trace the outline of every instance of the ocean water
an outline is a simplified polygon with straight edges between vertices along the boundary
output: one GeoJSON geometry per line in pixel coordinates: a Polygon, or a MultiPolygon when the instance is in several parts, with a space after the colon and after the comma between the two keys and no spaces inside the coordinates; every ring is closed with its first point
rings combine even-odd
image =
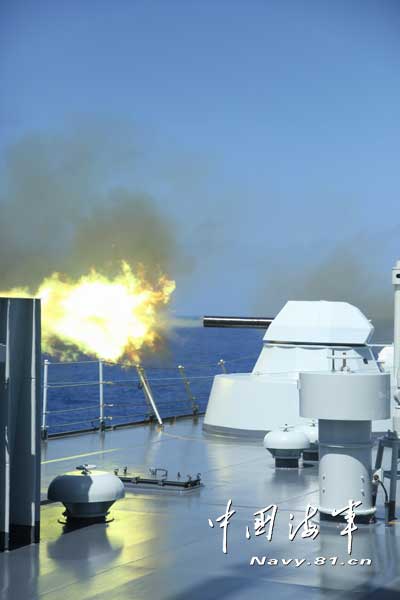
{"type": "MultiPolygon", "coordinates": [[[[190,382],[190,388],[200,412],[205,411],[214,375],[222,372],[218,362],[223,359],[228,372],[245,372],[252,369],[262,346],[263,330],[199,328],[195,327],[178,327],[172,331],[160,353],[147,353],[142,361],[159,413],[163,417],[192,414],[192,403],[187,393],[178,365],[184,365],[186,377],[190,382]]],[[[92,358],[81,356],[78,364],[56,362],[49,356],[45,356],[49,361],[46,423],[49,434],[85,429],[99,426],[99,365],[92,358]]],[[[104,411],[107,426],[130,422],[141,421],[148,417],[149,412],[135,368],[123,368],[117,365],[103,364],[104,393],[104,411]]]]}

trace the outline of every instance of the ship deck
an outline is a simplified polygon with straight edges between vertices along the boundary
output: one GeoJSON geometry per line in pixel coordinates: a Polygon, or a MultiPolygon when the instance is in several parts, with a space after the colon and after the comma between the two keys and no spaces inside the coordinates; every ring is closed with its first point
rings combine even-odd
{"type": "Polygon", "coordinates": [[[42,450],[42,496],[54,476],[85,462],[107,470],[127,466],[130,472],[147,475],[150,467],[165,467],[172,479],[179,470],[183,478],[201,473],[203,487],[189,492],[127,489],[125,497],[111,508],[112,522],[95,524],[67,532],[59,522],[63,509],[59,503],[43,504],[41,511],[41,543],[0,555],[0,574],[3,597],[9,599],[45,598],[49,600],[65,598],[121,600],[126,599],[201,600],[219,598],[252,600],[267,595],[277,598],[393,598],[393,594],[400,593],[400,523],[385,527],[382,496],[378,496],[377,524],[359,526],[353,537],[353,550],[350,558],[347,553],[347,539],[339,534],[345,524],[323,523],[317,539],[301,539],[301,531],[292,542],[288,537],[289,516],[293,513],[296,526],[303,519],[307,505],[318,503],[318,467],[314,465],[293,471],[275,470],[272,459],[259,443],[213,437],[202,432],[202,419],[194,420],[190,418],[166,424],[163,430],[154,425],[135,426],[102,433],[90,433],[50,440],[44,443],[42,450]],[[279,506],[271,540],[254,534],[254,513],[270,504],[279,506]],[[222,553],[223,532],[216,519],[224,513],[229,499],[236,513],[231,517],[227,537],[227,554],[222,553]],[[249,565],[252,556],[279,560],[279,564],[249,565]],[[348,559],[371,559],[372,564],[347,565],[348,559]],[[325,565],[314,565],[316,557],[326,557],[325,565]],[[293,562],[296,558],[306,560],[297,568],[293,562]],[[289,565],[281,564],[282,559],[293,559],[289,565]],[[250,540],[245,537],[247,525],[251,535],[250,540]],[[338,556],[335,566],[328,558],[338,556]],[[209,527],[208,518],[214,522],[214,528],[209,527]]]}

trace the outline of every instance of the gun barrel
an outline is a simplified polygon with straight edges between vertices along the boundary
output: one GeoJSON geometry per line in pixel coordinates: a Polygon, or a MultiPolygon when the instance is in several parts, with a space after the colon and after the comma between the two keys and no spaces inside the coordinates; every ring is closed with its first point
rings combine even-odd
{"type": "Polygon", "coordinates": [[[203,326],[206,327],[233,328],[254,328],[267,329],[272,322],[273,318],[242,317],[221,316],[203,316],[203,326]]]}

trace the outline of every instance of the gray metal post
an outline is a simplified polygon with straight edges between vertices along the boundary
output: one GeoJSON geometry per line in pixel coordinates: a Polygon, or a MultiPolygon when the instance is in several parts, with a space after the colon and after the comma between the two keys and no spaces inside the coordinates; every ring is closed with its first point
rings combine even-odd
{"type": "MultiPolygon", "coordinates": [[[[395,513],[396,509],[396,497],[398,473],[397,468],[400,446],[400,440],[398,437],[396,432],[388,432],[385,436],[379,439],[378,446],[378,450],[375,463],[375,471],[379,471],[382,467],[384,452],[384,448],[389,448],[391,452],[391,467],[389,472],[383,470],[382,479],[389,476],[390,480],[390,489],[385,501],[386,523],[387,524],[396,519],[395,513]]],[[[374,496],[374,505],[376,501],[378,483],[375,487],[374,496]]]]}
{"type": "Polygon", "coordinates": [[[191,390],[190,382],[187,377],[186,374],[185,369],[183,365],[178,365],[178,369],[183,380],[185,389],[188,396],[190,402],[191,402],[193,414],[195,415],[199,412],[199,407],[197,403],[196,404],[196,399],[191,390]]]}
{"type": "Polygon", "coordinates": [[[105,427],[104,406],[104,392],[103,369],[103,361],[99,359],[99,417],[99,426],[101,431],[104,431],[105,427]]]}
{"type": "Polygon", "coordinates": [[[0,360],[0,550],[10,550],[17,547],[39,541],[40,517],[40,435],[41,385],[40,300],[30,299],[0,298],[0,346],[5,347],[4,360],[0,360]]]}
{"type": "Polygon", "coordinates": [[[382,463],[383,454],[384,450],[384,446],[381,439],[378,443],[378,448],[375,463],[375,471],[381,467],[382,463]]]}
{"type": "Polygon", "coordinates": [[[48,359],[44,359],[43,382],[43,392],[42,413],[42,417],[41,436],[42,440],[46,440],[48,436],[47,427],[47,412],[48,390],[48,369],[50,363],[48,359]]]}
{"type": "Polygon", "coordinates": [[[388,520],[389,522],[396,519],[395,513],[396,507],[397,476],[397,467],[398,461],[400,440],[393,440],[392,443],[391,470],[390,486],[389,493],[388,520]]]}
{"type": "Polygon", "coordinates": [[[333,373],[335,370],[335,349],[332,349],[332,362],[331,369],[333,373]]]}
{"type": "Polygon", "coordinates": [[[160,416],[157,408],[155,403],[151,388],[146,376],[144,368],[141,365],[137,364],[136,367],[139,378],[145,397],[147,403],[152,410],[159,424],[159,425],[163,426],[163,422],[160,416]]]}

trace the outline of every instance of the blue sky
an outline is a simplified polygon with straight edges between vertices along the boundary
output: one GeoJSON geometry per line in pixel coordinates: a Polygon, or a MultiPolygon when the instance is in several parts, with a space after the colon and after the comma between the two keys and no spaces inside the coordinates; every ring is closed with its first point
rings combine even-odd
{"type": "Polygon", "coordinates": [[[180,251],[189,258],[190,271],[173,273],[178,281],[174,310],[185,314],[274,312],[298,287],[290,285],[290,279],[319,267],[334,254],[345,260],[350,255],[379,282],[390,281],[390,267],[399,254],[400,112],[400,4],[396,1],[289,0],[173,1],[8,1],[0,5],[0,97],[1,156],[8,146],[31,131],[56,133],[80,119],[114,121],[136,140],[138,156],[135,169],[129,173],[130,184],[151,193],[160,210],[174,220],[180,251]]]}

